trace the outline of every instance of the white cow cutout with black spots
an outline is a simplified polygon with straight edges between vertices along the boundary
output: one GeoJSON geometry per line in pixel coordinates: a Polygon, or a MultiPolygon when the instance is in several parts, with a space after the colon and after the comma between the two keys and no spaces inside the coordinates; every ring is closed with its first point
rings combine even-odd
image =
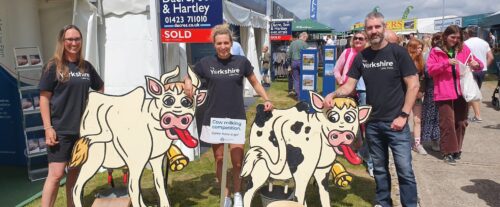
{"type": "Polygon", "coordinates": [[[344,155],[348,161],[354,164],[360,164],[362,161],[350,147],[358,131],[359,125],[367,120],[371,111],[371,106],[357,106],[354,100],[347,98],[340,98],[334,99],[334,108],[326,109],[323,104],[323,97],[314,92],[310,91],[311,103],[315,113],[308,113],[308,104],[303,102],[299,103],[294,107],[283,110],[276,109],[271,112],[264,112],[262,105],[257,106],[257,114],[250,133],[250,147],[245,156],[241,176],[249,178],[248,189],[244,195],[244,206],[251,207],[251,201],[256,191],[267,181],[269,177],[278,180],[287,180],[293,178],[295,182],[295,196],[298,202],[305,205],[306,186],[313,175],[319,187],[319,193],[322,205],[330,207],[330,200],[328,190],[328,180],[331,168],[338,154],[344,155]]]}

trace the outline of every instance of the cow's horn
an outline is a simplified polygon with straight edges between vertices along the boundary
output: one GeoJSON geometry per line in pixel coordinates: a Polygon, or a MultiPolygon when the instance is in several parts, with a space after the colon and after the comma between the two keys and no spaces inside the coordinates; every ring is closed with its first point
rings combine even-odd
{"type": "Polygon", "coordinates": [[[192,83],[195,88],[199,88],[200,84],[200,82],[196,74],[192,71],[191,67],[188,66],[188,73],[190,80],[191,78],[192,83]]]}
{"type": "Polygon", "coordinates": [[[169,80],[173,78],[178,76],[180,71],[180,70],[179,66],[175,66],[177,67],[173,70],[162,75],[161,78],[161,83],[166,84],[167,84],[169,80]]]}

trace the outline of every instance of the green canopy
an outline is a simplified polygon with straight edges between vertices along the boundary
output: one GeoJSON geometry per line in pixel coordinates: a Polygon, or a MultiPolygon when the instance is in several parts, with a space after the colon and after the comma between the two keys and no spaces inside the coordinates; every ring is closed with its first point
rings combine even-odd
{"type": "Polygon", "coordinates": [[[294,21],[292,23],[292,32],[303,32],[303,31],[311,33],[329,33],[333,30],[330,27],[310,19],[304,19],[306,20],[294,21]]]}

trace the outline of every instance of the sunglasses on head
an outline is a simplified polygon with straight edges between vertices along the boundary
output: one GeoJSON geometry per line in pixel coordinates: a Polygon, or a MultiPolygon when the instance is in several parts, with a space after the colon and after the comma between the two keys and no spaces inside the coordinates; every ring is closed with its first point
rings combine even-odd
{"type": "Polygon", "coordinates": [[[354,36],[353,39],[354,40],[358,40],[363,41],[366,39],[363,37],[358,37],[354,36]]]}

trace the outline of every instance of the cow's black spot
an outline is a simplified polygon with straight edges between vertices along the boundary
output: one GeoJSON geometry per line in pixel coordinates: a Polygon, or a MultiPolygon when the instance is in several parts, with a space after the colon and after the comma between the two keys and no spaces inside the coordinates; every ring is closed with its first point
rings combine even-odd
{"type": "Polygon", "coordinates": [[[328,192],[328,184],[329,176],[330,172],[327,172],[324,178],[321,182],[321,183],[324,188],[324,190],[328,192]]]}
{"type": "Polygon", "coordinates": [[[306,137],[306,141],[309,141],[309,137],[306,137]]]}
{"type": "Polygon", "coordinates": [[[258,137],[262,136],[262,131],[257,131],[257,135],[258,137]]]}
{"type": "Polygon", "coordinates": [[[301,101],[302,102],[298,102],[295,106],[299,112],[303,111],[308,112],[309,110],[309,104],[305,102],[301,101]]]}
{"type": "Polygon", "coordinates": [[[274,130],[270,131],[269,141],[273,144],[274,147],[278,147],[278,143],[274,130]]]}
{"type": "Polygon", "coordinates": [[[303,125],[305,124],[302,122],[296,121],[298,122],[296,122],[291,126],[291,130],[294,132],[296,133],[294,134],[299,134],[303,125]]]}
{"type": "Polygon", "coordinates": [[[266,121],[267,122],[273,116],[272,113],[273,112],[265,112],[264,109],[264,105],[262,104],[258,104],[256,108],[256,114],[254,122],[258,127],[263,127],[266,121]]]}
{"type": "Polygon", "coordinates": [[[247,188],[245,189],[252,189],[253,185],[253,182],[252,177],[250,174],[248,177],[247,188]]]}
{"type": "Polygon", "coordinates": [[[289,144],[286,145],[287,151],[287,160],[291,173],[294,174],[297,170],[298,166],[304,161],[304,156],[302,153],[301,149],[297,147],[295,147],[289,144]]]}
{"type": "Polygon", "coordinates": [[[305,133],[308,134],[310,132],[311,128],[312,127],[308,126],[306,127],[305,128],[305,133]]]}

